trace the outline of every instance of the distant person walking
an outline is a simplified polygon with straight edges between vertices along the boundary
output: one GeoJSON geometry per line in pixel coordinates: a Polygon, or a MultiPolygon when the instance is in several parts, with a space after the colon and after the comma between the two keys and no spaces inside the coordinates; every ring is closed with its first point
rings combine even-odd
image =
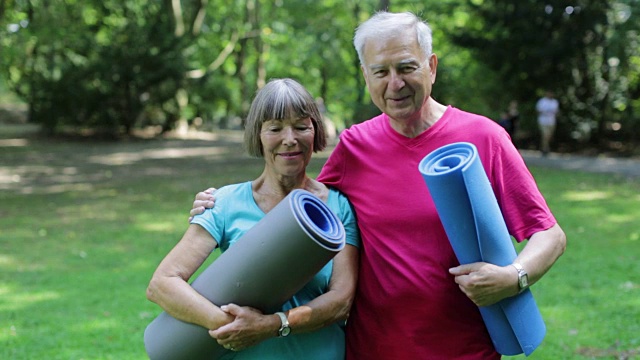
{"type": "Polygon", "coordinates": [[[550,151],[550,143],[555,131],[556,125],[556,116],[559,110],[559,103],[554,97],[554,93],[551,91],[546,91],[544,97],[538,100],[536,106],[536,110],[538,113],[538,123],[541,134],[541,144],[540,149],[544,157],[547,156],[550,151]]]}

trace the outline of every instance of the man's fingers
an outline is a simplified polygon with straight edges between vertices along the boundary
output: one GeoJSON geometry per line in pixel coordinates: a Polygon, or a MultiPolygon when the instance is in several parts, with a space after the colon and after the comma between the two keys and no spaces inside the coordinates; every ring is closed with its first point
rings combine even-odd
{"type": "Polygon", "coordinates": [[[202,214],[205,210],[206,209],[202,206],[197,206],[199,207],[194,207],[190,212],[190,220],[196,215],[202,214]]]}

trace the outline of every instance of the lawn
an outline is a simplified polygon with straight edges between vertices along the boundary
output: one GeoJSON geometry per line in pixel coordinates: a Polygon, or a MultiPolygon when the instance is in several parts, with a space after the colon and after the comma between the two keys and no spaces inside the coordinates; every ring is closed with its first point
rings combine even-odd
{"type": "MultiPolygon", "coordinates": [[[[145,299],[145,288],[153,270],[186,229],[188,213],[195,192],[206,187],[247,180],[260,174],[262,162],[243,155],[239,134],[230,132],[199,139],[129,140],[115,143],[70,139],[45,140],[21,135],[24,128],[0,125],[0,359],[145,359],[142,336],[145,327],[161,310],[145,299]]],[[[532,168],[534,175],[569,239],[567,253],[533,290],[548,328],[545,342],[528,358],[535,359],[640,358],[640,182],[609,176],[532,168]]],[[[309,168],[314,176],[326,158],[327,152],[317,155],[309,168]]]]}

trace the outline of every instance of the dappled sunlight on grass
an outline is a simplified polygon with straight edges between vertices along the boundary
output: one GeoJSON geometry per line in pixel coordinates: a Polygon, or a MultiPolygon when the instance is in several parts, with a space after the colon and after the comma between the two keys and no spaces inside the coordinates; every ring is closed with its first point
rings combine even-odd
{"type": "MultiPolygon", "coordinates": [[[[630,223],[634,222],[638,220],[637,214],[629,213],[625,213],[627,214],[611,214],[605,217],[604,221],[610,222],[614,224],[621,224],[630,223]]],[[[640,226],[640,224],[635,223],[637,224],[636,225],[640,226]]]]}
{"type": "Polygon", "coordinates": [[[595,191],[570,191],[563,193],[563,199],[570,201],[585,201],[604,200],[610,198],[612,194],[602,191],[593,190],[595,191]]]}
{"type": "MultiPolygon", "coordinates": [[[[175,224],[170,223],[166,222],[156,222],[154,223],[147,223],[141,224],[140,223],[139,228],[146,231],[157,232],[165,232],[169,231],[172,232],[176,230],[176,228],[175,224]]],[[[185,225],[186,227],[186,223],[185,221],[185,225]]]]}
{"type": "Polygon", "coordinates": [[[132,152],[122,152],[105,155],[98,155],[88,158],[89,162],[106,165],[127,165],[150,159],[177,159],[191,157],[203,157],[212,156],[214,157],[230,153],[227,147],[212,146],[214,147],[184,148],[172,148],[154,149],[132,152]]]}
{"type": "MultiPolygon", "coordinates": [[[[14,257],[8,256],[9,255],[0,254],[0,267],[12,268],[16,268],[17,263],[14,257]]],[[[1,294],[1,289],[0,292],[1,294]]]]}
{"type": "Polygon", "coordinates": [[[27,186],[20,188],[19,192],[22,194],[54,194],[68,192],[89,192],[93,190],[94,186],[88,183],[74,183],[72,184],[62,184],[43,186],[38,187],[32,186],[27,186]]]}
{"type": "Polygon", "coordinates": [[[0,312],[7,311],[17,311],[27,307],[36,305],[39,303],[60,298],[60,294],[55,291],[45,290],[24,292],[18,290],[15,286],[11,287],[7,285],[0,286],[0,295],[2,299],[0,302],[0,312]]]}
{"type": "Polygon", "coordinates": [[[112,317],[110,313],[106,312],[102,312],[94,315],[92,319],[88,319],[84,321],[74,324],[71,328],[71,330],[79,332],[94,332],[98,331],[101,332],[106,329],[113,329],[119,327],[118,319],[112,317]]]}
{"type": "Polygon", "coordinates": [[[0,147],[22,147],[26,146],[30,143],[27,139],[21,138],[16,138],[12,139],[0,139],[0,147]]]}

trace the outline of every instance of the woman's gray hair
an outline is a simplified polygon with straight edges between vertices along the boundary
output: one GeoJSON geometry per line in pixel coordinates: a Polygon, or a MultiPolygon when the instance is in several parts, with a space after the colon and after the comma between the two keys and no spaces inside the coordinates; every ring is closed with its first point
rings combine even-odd
{"type": "Polygon", "coordinates": [[[392,34],[397,33],[399,29],[404,28],[413,29],[417,37],[418,44],[426,57],[430,56],[432,52],[432,32],[428,24],[411,12],[395,13],[381,11],[374,14],[372,17],[361,24],[356,29],[353,42],[359,58],[360,64],[364,65],[363,57],[365,44],[370,38],[378,38],[392,34]]]}
{"type": "Polygon", "coordinates": [[[315,131],[314,140],[314,152],[321,151],[326,147],[327,140],[321,114],[313,97],[299,82],[289,78],[270,80],[263,88],[258,91],[252,103],[245,123],[244,144],[249,155],[256,157],[264,157],[262,142],[260,138],[262,125],[265,121],[276,120],[310,118],[315,131]]]}

